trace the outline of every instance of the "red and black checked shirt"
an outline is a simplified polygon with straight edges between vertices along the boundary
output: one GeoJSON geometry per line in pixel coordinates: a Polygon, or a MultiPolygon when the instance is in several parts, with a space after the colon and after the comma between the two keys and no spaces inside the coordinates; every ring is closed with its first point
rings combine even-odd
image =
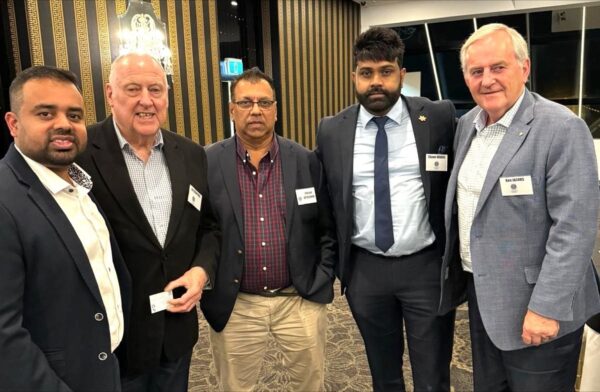
{"type": "Polygon", "coordinates": [[[250,163],[250,159],[240,140],[236,136],[237,154],[237,171],[244,221],[245,260],[240,290],[244,292],[251,293],[287,287],[291,284],[288,264],[286,258],[285,224],[286,204],[278,142],[274,136],[270,151],[260,160],[258,170],[250,163]]]}

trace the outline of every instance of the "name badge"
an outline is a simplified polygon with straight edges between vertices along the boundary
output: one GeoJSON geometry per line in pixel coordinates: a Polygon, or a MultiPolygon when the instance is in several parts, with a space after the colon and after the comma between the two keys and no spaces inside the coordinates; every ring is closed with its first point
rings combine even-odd
{"type": "Polygon", "coordinates": [[[192,205],[199,211],[200,211],[202,202],[202,194],[195,189],[192,185],[190,185],[188,194],[187,201],[192,205]]]}
{"type": "Polygon", "coordinates": [[[169,300],[173,299],[173,295],[172,290],[168,292],[162,292],[155,294],[149,296],[151,313],[153,314],[167,309],[169,300]]]}
{"type": "Polygon", "coordinates": [[[437,171],[446,172],[448,164],[448,154],[426,154],[426,171],[437,171]]]}
{"type": "Polygon", "coordinates": [[[309,187],[311,188],[306,188],[298,189],[295,191],[296,193],[298,205],[300,205],[313,204],[317,202],[316,194],[315,192],[315,188],[313,187],[309,187]]]}
{"type": "Polygon", "coordinates": [[[516,176],[514,177],[500,177],[500,183],[502,196],[514,196],[533,195],[533,189],[532,185],[531,176],[516,176]]]}

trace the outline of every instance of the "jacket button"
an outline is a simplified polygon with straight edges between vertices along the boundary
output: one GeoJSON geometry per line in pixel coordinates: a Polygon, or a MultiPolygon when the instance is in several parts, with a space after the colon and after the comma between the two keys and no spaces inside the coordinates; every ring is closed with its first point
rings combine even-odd
{"type": "Polygon", "coordinates": [[[95,320],[98,321],[102,321],[104,319],[104,315],[101,313],[96,313],[94,316],[95,320]]]}
{"type": "Polygon", "coordinates": [[[102,361],[106,360],[108,356],[105,352],[101,352],[100,354],[99,352],[98,359],[102,361]]]}
{"type": "Polygon", "coordinates": [[[242,253],[243,255],[243,252],[240,248],[239,250],[238,248],[237,253],[241,255],[242,253]]]}
{"type": "Polygon", "coordinates": [[[236,279],[234,279],[234,283],[237,283],[235,284],[239,283],[239,281],[236,277],[236,279]]]}

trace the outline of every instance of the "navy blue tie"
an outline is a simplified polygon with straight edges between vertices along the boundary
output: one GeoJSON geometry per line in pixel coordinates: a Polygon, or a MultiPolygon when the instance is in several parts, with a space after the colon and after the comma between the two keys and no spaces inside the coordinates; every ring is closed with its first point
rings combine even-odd
{"type": "Polygon", "coordinates": [[[392,246],[394,242],[389,179],[388,158],[388,147],[387,136],[385,130],[385,125],[388,119],[387,115],[382,117],[375,117],[372,119],[378,127],[375,143],[374,164],[374,191],[375,213],[375,244],[384,253],[392,246]]]}

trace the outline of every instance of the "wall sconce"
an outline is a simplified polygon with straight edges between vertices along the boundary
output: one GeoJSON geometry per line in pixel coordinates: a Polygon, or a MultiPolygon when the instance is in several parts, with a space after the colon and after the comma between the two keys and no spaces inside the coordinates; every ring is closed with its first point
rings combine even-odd
{"type": "Polygon", "coordinates": [[[118,16],[119,20],[120,30],[118,35],[120,40],[119,55],[123,55],[132,52],[137,52],[146,53],[157,59],[162,65],[166,74],[173,75],[173,69],[171,59],[171,52],[167,44],[166,25],[156,15],[151,4],[140,0],[129,0],[128,8],[124,14],[118,16]]]}

